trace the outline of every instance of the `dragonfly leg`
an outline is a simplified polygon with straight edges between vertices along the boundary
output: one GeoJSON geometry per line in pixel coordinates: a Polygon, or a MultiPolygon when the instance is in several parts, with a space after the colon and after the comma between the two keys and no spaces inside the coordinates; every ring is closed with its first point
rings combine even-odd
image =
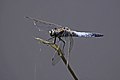
{"type": "Polygon", "coordinates": [[[54,45],[56,42],[56,36],[54,39],[54,45]]]}
{"type": "Polygon", "coordinates": [[[65,41],[59,37],[58,36],[59,40],[63,42],[63,46],[62,51],[64,51],[65,43],[65,41]]]}

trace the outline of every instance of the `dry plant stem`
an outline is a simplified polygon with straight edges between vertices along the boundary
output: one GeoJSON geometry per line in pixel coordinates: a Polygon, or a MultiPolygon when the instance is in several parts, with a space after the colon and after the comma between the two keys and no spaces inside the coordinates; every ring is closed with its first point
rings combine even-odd
{"type": "MultiPolygon", "coordinates": [[[[47,41],[40,38],[34,38],[40,43],[42,43],[48,45],[53,48],[58,52],[58,56],[59,54],[61,58],[65,65],[67,65],[67,61],[64,56],[59,46],[53,43],[47,41]]],[[[72,69],[69,64],[68,64],[67,68],[71,74],[73,76],[74,80],[78,80],[77,76],[76,76],[74,71],[72,69]]]]}

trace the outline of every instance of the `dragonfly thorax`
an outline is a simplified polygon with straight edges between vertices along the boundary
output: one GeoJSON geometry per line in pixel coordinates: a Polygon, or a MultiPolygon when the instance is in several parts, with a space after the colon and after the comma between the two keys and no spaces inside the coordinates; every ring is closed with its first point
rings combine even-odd
{"type": "Polygon", "coordinates": [[[49,32],[50,36],[53,37],[53,36],[56,37],[66,37],[72,35],[69,28],[67,27],[63,27],[59,28],[55,28],[50,31],[49,32]]]}
{"type": "Polygon", "coordinates": [[[60,37],[61,32],[57,31],[53,29],[50,31],[49,32],[50,36],[53,37],[60,37]]]}

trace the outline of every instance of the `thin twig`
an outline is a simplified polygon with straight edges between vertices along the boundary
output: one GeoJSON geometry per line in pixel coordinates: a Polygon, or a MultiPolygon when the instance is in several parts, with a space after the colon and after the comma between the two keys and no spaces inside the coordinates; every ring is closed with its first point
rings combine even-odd
{"type": "MultiPolygon", "coordinates": [[[[67,65],[67,61],[62,52],[59,46],[58,45],[51,42],[49,42],[40,38],[35,38],[35,40],[36,40],[40,43],[42,43],[48,45],[53,48],[58,52],[58,54],[61,58],[65,65],[67,65]]],[[[68,64],[67,68],[72,76],[73,76],[74,80],[78,80],[77,75],[76,77],[75,73],[69,64],[68,64]]]]}

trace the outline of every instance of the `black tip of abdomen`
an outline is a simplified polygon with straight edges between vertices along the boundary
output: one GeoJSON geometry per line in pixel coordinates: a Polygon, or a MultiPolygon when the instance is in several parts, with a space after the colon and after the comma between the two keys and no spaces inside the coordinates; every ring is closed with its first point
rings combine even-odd
{"type": "Polygon", "coordinates": [[[103,37],[105,35],[98,33],[96,33],[91,36],[98,37],[103,37]]]}

